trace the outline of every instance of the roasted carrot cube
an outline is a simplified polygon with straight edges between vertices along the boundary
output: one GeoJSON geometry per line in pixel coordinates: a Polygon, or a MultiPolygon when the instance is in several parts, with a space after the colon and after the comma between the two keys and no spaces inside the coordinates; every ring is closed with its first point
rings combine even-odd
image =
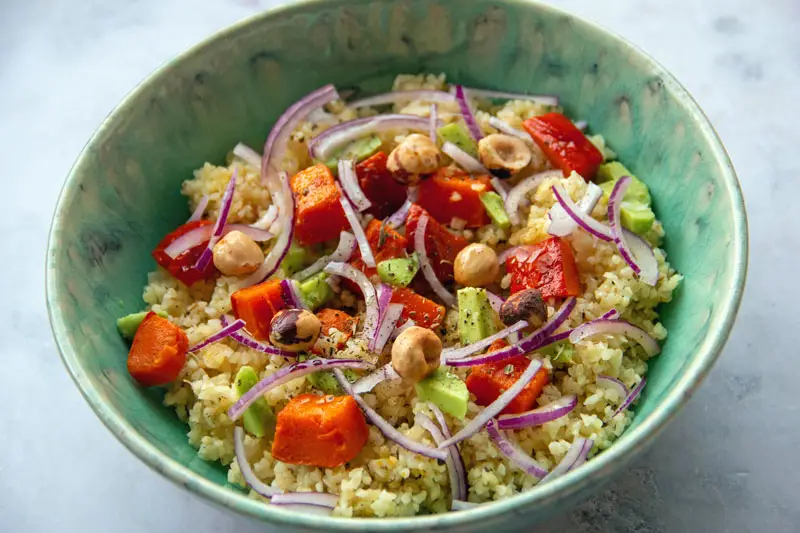
{"type": "Polygon", "coordinates": [[[181,328],[151,311],[143,319],[137,330],[128,356],[127,367],[131,376],[141,384],[147,386],[166,385],[177,378],[185,362],[188,345],[188,338],[181,328]]]}
{"type": "Polygon", "coordinates": [[[340,194],[337,188],[334,177],[329,168],[323,164],[318,164],[301,171],[291,178],[290,183],[296,202],[295,237],[299,244],[307,246],[337,238],[342,230],[350,227],[340,203],[340,194]]]}
{"type": "Polygon", "coordinates": [[[343,396],[304,394],[292,399],[277,415],[276,432],[272,447],[272,457],[286,463],[332,468],[345,464],[356,457],[368,440],[368,428],[365,418],[352,396],[343,396]]]}
{"type": "Polygon", "coordinates": [[[233,311],[236,317],[245,321],[246,329],[257,339],[265,340],[269,337],[271,321],[275,314],[286,306],[280,280],[270,280],[260,284],[238,290],[231,295],[231,302],[233,311]]]}
{"type": "Polygon", "coordinates": [[[391,302],[403,304],[404,306],[399,323],[402,323],[409,319],[414,321],[417,326],[433,329],[440,325],[445,316],[445,307],[433,301],[420,295],[408,288],[394,288],[392,295],[391,302]]]}

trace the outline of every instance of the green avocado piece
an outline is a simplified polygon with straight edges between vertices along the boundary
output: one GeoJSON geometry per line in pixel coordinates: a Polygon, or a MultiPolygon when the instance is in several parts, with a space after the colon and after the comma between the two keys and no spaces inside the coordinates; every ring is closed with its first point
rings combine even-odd
{"type": "Polygon", "coordinates": [[[320,272],[297,284],[298,290],[306,305],[313,311],[320,307],[333,297],[333,292],[330,286],[327,282],[329,275],[323,272],[320,272]]]}
{"type": "Polygon", "coordinates": [[[419,263],[416,253],[415,253],[406,258],[397,258],[385,260],[377,264],[377,271],[382,281],[393,286],[404,287],[409,285],[419,270],[419,263]]]}
{"type": "Polygon", "coordinates": [[[597,173],[598,179],[603,180],[599,185],[603,191],[605,200],[607,201],[618,179],[626,175],[631,177],[631,183],[622,200],[620,216],[623,227],[639,235],[647,233],[651,228],[655,220],[655,215],[652,209],[652,202],[648,187],[628,170],[625,166],[618,162],[610,162],[600,166],[597,173]]]}
{"type": "Polygon", "coordinates": [[[481,193],[480,199],[484,206],[488,215],[494,224],[498,227],[505,230],[509,229],[511,227],[511,223],[505,208],[504,203],[500,195],[492,191],[481,193]]]}
{"type": "Polygon", "coordinates": [[[454,122],[441,127],[437,129],[438,136],[442,143],[449,142],[455,145],[475,158],[478,158],[478,146],[476,142],[464,126],[460,123],[454,122]]]}
{"type": "Polygon", "coordinates": [[[466,345],[477,342],[497,332],[494,318],[494,311],[490,303],[485,289],[472,287],[465,287],[457,291],[459,330],[461,344],[466,345]]]}
{"type": "MultiPolygon", "coordinates": [[[[326,394],[337,395],[343,395],[344,392],[334,374],[330,371],[319,371],[306,376],[309,383],[314,387],[320,390],[326,394]]],[[[352,369],[343,369],[343,372],[346,378],[352,383],[356,381],[359,377],[352,369]]]]}
{"type": "Polygon", "coordinates": [[[306,259],[306,249],[294,243],[292,243],[287,253],[280,266],[283,271],[285,277],[289,277],[304,268],[306,259]]]}
{"type": "Polygon", "coordinates": [[[461,419],[465,418],[469,397],[469,392],[465,383],[457,376],[449,372],[444,367],[439,367],[433,373],[423,380],[415,384],[416,393],[420,401],[428,401],[438,406],[441,410],[461,419]]]}
{"type": "MultiPolygon", "coordinates": [[[[116,323],[119,331],[122,337],[129,340],[133,338],[141,323],[149,311],[143,311],[134,313],[118,318],[116,323]]],[[[168,318],[168,314],[163,311],[157,311],[156,314],[163,318],[168,318]]]]}
{"type": "MultiPolygon", "coordinates": [[[[259,438],[274,432],[276,420],[274,413],[264,398],[260,397],[245,411],[242,417],[245,430],[259,438]]],[[[243,395],[258,383],[259,379],[255,370],[249,366],[242,366],[238,372],[235,379],[235,389],[240,398],[243,395]]]]}
{"type": "Polygon", "coordinates": [[[328,160],[324,164],[333,171],[336,172],[338,168],[338,163],[340,159],[350,159],[359,162],[373,155],[380,149],[382,142],[377,136],[371,136],[355,140],[338,152],[328,160]]]}

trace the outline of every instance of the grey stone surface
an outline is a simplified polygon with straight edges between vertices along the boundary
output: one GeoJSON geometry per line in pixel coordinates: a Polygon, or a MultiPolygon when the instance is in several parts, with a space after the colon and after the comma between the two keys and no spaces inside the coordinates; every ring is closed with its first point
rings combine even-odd
{"type": "MultiPolygon", "coordinates": [[[[729,150],[742,181],[750,216],[751,240],[750,278],[739,321],[720,362],[706,383],[651,450],[601,494],[535,531],[587,533],[800,532],[800,473],[796,463],[800,437],[797,385],[798,350],[796,262],[800,245],[795,213],[800,179],[797,88],[800,84],[800,35],[796,31],[800,5],[796,0],[747,1],[561,0],[554,3],[616,30],[657,58],[687,86],[707,112],[729,150]]],[[[3,0],[0,4],[0,166],[5,190],[0,228],[2,243],[0,372],[0,531],[63,531],[136,533],[147,531],[269,531],[264,527],[216,510],[154,474],[117,443],[86,406],[61,365],[49,332],[43,301],[43,263],[50,216],[63,179],[81,147],[109,110],[139,81],[162,62],[220,28],[275,3],[268,0],[142,0],[112,3],[107,0],[3,0]]]]}

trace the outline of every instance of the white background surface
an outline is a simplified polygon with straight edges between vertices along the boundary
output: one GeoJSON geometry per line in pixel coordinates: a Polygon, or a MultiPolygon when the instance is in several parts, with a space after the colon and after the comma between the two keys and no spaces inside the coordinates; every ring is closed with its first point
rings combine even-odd
{"type": "MultiPolygon", "coordinates": [[[[798,383],[797,261],[799,241],[796,214],[800,174],[797,94],[800,86],[800,2],[793,0],[744,1],[563,0],[552,3],[594,20],[624,35],[661,61],[693,93],[721,134],[741,178],[750,217],[751,258],[748,288],[738,323],[720,362],[704,386],[652,449],[602,494],[536,531],[561,532],[800,532],[800,484],[796,460],[800,442],[798,383]]],[[[117,2],[106,0],[1,0],[0,5],[0,166],[4,183],[0,288],[3,296],[0,342],[0,531],[130,533],[149,531],[270,531],[217,510],[151,472],[112,438],[86,405],[61,365],[49,331],[44,305],[43,282],[46,235],[60,186],[77,154],[100,121],[133,86],[165,60],[226,25],[277,3],[263,0],[145,0],[117,2]]]]}

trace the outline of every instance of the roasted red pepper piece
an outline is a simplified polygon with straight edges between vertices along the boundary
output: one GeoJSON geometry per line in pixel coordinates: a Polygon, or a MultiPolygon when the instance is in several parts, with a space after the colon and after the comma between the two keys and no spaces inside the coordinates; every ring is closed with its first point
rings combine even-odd
{"type": "MultiPolygon", "coordinates": [[[[436,275],[440,281],[445,282],[453,279],[453,263],[458,253],[469,244],[467,240],[451,233],[442,225],[433,218],[429,216],[425,239],[425,246],[427,254],[436,275]]],[[[410,208],[406,223],[406,237],[408,242],[407,247],[409,251],[414,251],[414,237],[420,216],[428,212],[417,204],[413,204],[410,208]]]]}
{"type": "Polygon", "coordinates": [[[523,126],[544,153],[552,165],[562,170],[565,177],[574,171],[581,175],[585,180],[592,180],[599,166],[603,161],[603,155],[575,125],[568,118],[561,114],[554,112],[524,120],[523,126]]]}
{"type": "Polygon", "coordinates": [[[493,191],[489,176],[483,176],[472,178],[465,172],[455,167],[445,167],[440,169],[427,179],[421,182],[419,189],[419,205],[428,211],[438,222],[447,225],[455,218],[463,220],[466,228],[476,228],[487,225],[490,221],[480,197],[483,192],[493,191]]]}
{"type": "Polygon", "coordinates": [[[356,172],[361,189],[373,205],[366,212],[378,219],[383,219],[394,213],[405,202],[407,195],[407,189],[392,178],[387,168],[387,155],[383,152],[378,152],[369,158],[356,165],[356,172]]]}
{"type": "MultiPolygon", "coordinates": [[[[493,402],[516,382],[531,363],[530,359],[522,354],[511,358],[496,362],[473,366],[470,373],[465,382],[470,393],[476,395],[476,404],[486,406],[493,402]]],[[[535,402],[549,381],[549,375],[546,369],[541,368],[517,396],[502,410],[500,414],[514,414],[523,412],[534,408],[535,402]]],[[[487,353],[501,349],[508,345],[500,339],[490,346],[487,353]]]]}
{"type": "MultiPolygon", "coordinates": [[[[371,248],[377,264],[385,260],[406,256],[407,239],[389,226],[384,224],[380,221],[373,219],[368,225],[365,231],[366,236],[371,248]]],[[[377,268],[367,267],[363,260],[359,249],[356,250],[350,263],[370,277],[377,273],[377,268]]]]}
{"type": "Polygon", "coordinates": [[[445,308],[435,302],[416,293],[412,289],[400,287],[393,290],[391,301],[393,303],[399,303],[404,305],[399,324],[403,323],[407,320],[413,320],[417,326],[426,328],[433,329],[440,325],[445,315],[445,308]]]}
{"type": "Polygon", "coordinates": [[[581,287],[573,253],[568,243],[564,240],[557,237],[553,237],[535,245],[526,247],[524,251],[510,256],[506,261],[507,270],[511,276],[511,293],[515,293],[525,289],[539,289],[544,299],[578,296],[581,292],[581,287]]]}
{"type": "Polygon", "coordinates": [[[165,249],[177,239],[195,228],[213,224],[213,221],[205,220],[200,220],[186,223],[167,235],[156,247],[151,254],[158,264],[181,282],[188,286],[204,279],[210,279],[217,273],[212,261],[201,271],[193,268],[198,258],[207,247],[208,241],[194,247],[173,258],[166,254],[165,249]]]}

